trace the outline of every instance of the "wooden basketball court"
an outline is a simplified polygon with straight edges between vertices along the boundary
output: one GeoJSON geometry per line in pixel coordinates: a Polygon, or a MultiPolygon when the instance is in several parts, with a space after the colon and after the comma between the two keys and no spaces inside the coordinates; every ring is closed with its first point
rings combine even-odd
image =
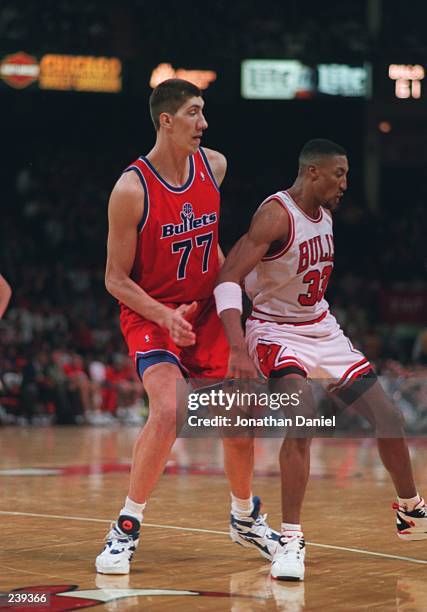
{"type": "MultiPolygon", "coordinates": [[[[233,544],[227,537],[229,504],[228,487],[222,471],[222,444],[216,439],[178,440],[163,478],[148,505],[140,545],[134,559],[130,576],[97,576],[93,561],[101,548],[104,537],[126,494],[132,444],[137,434],[137,428],[2,428],[0,434],[2,452],[0,469],[2,534],[0,590],[5,594],[20,588],[22,593],[49,593],[50,602],[40,607],[20,604],[8,609],[3,596],[0,609],[69,610],[98,605],[100,610],[232,610],[236,612],[260,610],[312,611],[372,610],[427,611],[427,541],[403,543],[395,536],[395,517],[391,505],[394,499],[392,486],[376,455],[375,445],[370,440],[348,441],[316,440],[313,445],[311,477],[303,517],[304,532],[308,540],[305,583],[278,583],[269,579],[269,563],[255,552],[233,544]]],[[[262,497],[271,526],[280,527],[280,488],[277,459],[279,440],[257,440],[257,474],[254,492],[262,497]]],[[[421,440],[411,444],[420,491],[427,495],[426,447],[421,440]]]]}

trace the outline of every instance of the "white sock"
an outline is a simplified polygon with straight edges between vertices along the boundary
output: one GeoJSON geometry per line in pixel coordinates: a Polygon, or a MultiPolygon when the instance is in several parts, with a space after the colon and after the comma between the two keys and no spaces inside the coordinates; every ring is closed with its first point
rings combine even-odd
{"type": "Polygon", "coordinates": [[[247,499],[242,499],[238,498],[231,493],[230,493],[232,501],[231,508],[233,514],[241,516],[250,516],[253,510],[253,506],[252,495],[247,499]]]}
{"type": "Polygon", "coordinates": [[[398,497],[398,501],[399,505],[406,509],[408,511],[412,511],[415,507],[421,500],[421,498],[417,492],[416,496],[407,499],[398,497]]]}
{"type": "Polygon", "coordinates": [[[298,536],[302,536],[303,534],[301,527],[301,524],[294,524],[283,522],[281,524],[281,535],[285,535],[285,536],[289,537],[297,535],[298,536]]]}
{"type": "Polygon", "coordinates": [[[146,506],[146,502],[142,503],[137,503],[133,501],[127,496],[124,507],[120,510],[120,514],[126,514],[135,518],[141,523],[143,518],[143,512],[146,506]]]}

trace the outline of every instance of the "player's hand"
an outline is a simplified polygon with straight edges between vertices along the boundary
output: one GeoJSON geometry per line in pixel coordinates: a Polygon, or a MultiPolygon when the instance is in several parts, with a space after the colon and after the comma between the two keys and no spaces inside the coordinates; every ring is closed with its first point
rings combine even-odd
{"type": "Polygon", "coordinates": [[[227,376],[228,378],[243,379],[254,379],[258,378],[258,373],[252,361],[249,356],[245,344],[241,347],[234,347],[230,349],[230,353],[228,367],[227,376]]]}
{"type": "Polygon", "coordinates": [[[196,336],[193,331],[193,327],[187,319],[193,315],[197,308],[197,302],[193,301],[190,305],[183,304],[172,312],[168,326],[170,336],[177,346],[183,347],[195,345],[196,340],[196,336]]]}

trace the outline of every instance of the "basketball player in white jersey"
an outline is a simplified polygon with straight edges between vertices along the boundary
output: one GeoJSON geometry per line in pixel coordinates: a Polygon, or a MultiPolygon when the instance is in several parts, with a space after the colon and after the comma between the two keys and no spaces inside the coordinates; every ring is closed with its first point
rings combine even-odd
{"type": "MultiPolygon", "coordinates": [[[[398,498],[396,505],[398,536],[404,540],[427,539],[427,508],[415,485],[400,414],[385,395],[368,361],[346,338],[329,309],[324,296],[333,266],[333,235],[331,211],[336,209],[347,187],[348,160],[343,148],[328,140],[317,139],[307,142],[299,155],[299,173],[292,187],[268,197],[256,211],[248,231],[231,250],[219,275],[215,292],[217,307],[225,328],[231,348],[228,376],[245,379],[264,375],[274,392],[287,392],[294,387],[302,390],[306,399],[300,407],[307,414],[314,414],[314,404],[306,378],[322,379],[328,391],[367,415],[375,426],[380,456],[394,483],[398,498]],[[244,279],[245,289],[253,304],[252,314],[246,324],[246,344],[240,320],[242,306],[241,283],[244,279]]],[[[305,546],[300,521],[300,513],[309,474],[310,436],[302,438],[287,435],[280,452],[282,495],[282,521],[281,537],[272,562],[271,576],[283,580],[303,580],[305,546]]],[[[250,446],[253,441],[244,439],[241,443],[250,446]]],[[[242,468],[242,479],[246,478],[242,468]]]]}

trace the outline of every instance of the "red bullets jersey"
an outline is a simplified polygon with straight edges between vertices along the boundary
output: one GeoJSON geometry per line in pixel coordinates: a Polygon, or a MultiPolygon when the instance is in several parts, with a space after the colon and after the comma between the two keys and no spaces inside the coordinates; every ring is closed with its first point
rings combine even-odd
{"type": "MultiPolygon", "coordinates": [[[[138,238],[131,278],[153,298],[163,303],[174,304],[202,300],[211,296],[215,280],[219,271],[218,250],[218,229],[220,202],[219,190],[204,152],[201,147],[196,154],[189,157],[190,169],[188,179],[182,187],[175,187],[168,184],[144,156],[140,157],[124,171],[134,171],[139,177],[145,197],[145,205],[143,217],[138,227],[138,238]]],[[[121,303],[122,317],[134,312],[121,303]]]]}

